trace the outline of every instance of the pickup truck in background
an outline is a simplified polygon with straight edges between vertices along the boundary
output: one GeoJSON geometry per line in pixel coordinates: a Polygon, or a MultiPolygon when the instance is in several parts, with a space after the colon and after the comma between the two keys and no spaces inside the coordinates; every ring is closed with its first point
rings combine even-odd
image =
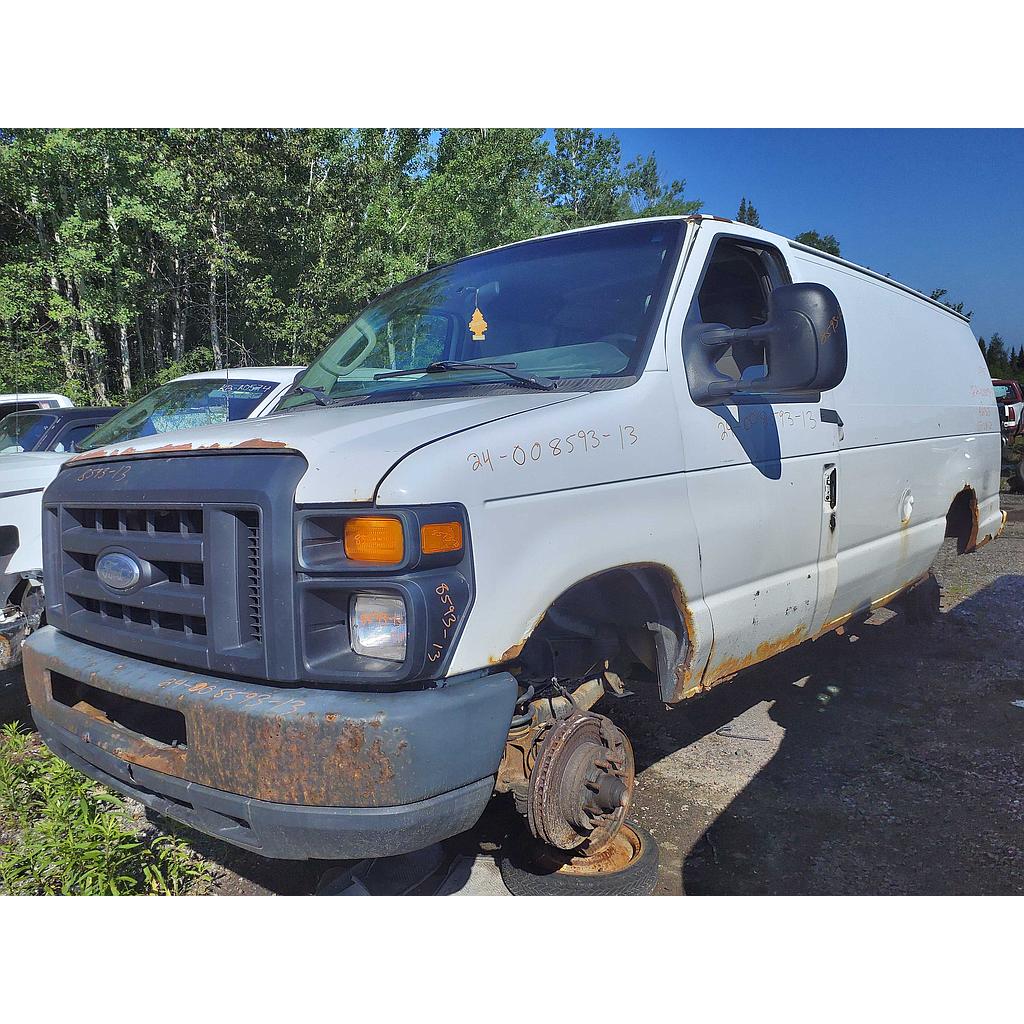
{"type": "Polygon", "coordinates": [[[0,457],[13,454],[44,452],[66,453],[70,454],[77,450],[75,446],[104,422],[120,412],[120,407],[57,407],[52,409],[26,411],[18,410],[9,413],[0,420],[0,457]]]}
{"type": "Polygon", "coordinates": [[[999,408],[1003,435],[1008,445],[1012,444],[1024,429],[1024,395],[1020,383],[1015,380],[1009,379],[992,379],[997,404],[999,408]]]}

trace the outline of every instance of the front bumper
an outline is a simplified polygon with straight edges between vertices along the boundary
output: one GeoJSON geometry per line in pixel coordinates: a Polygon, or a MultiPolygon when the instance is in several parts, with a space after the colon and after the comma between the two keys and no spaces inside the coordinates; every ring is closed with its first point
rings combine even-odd
{"type": "Polygon", "coordinates": [[[334,858],[390,855],[417,849],[472,827],[487,803],[504,746],[516,694],[515,681],[507,672],[466,678],[433,689],[382,693],[359,693],[306,688],[281,688],[174,669],[98,648],[44,626],[24,646],[25,675],[36,723],[49,748],[80,770],[162,814],[269,858],[334,858]]]}

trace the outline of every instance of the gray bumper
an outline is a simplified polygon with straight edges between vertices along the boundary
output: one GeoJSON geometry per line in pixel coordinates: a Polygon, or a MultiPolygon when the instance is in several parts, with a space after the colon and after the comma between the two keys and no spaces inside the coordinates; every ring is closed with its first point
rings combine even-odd
{"type": "Polygon", "coordinates": [[[414,850],[472,827],[487,803],[504,746],[516,692],[515,680],[506,673],[465,678],[435,689],[371,694],[302,688],[276,688],[261,682],[232,680],[169,668],[94,647],[44,626],[25,645],[26,680],[37,726],[51,750],[87,774],[162,814],[270,858],[329,858],[379,856],[414,850]]]}

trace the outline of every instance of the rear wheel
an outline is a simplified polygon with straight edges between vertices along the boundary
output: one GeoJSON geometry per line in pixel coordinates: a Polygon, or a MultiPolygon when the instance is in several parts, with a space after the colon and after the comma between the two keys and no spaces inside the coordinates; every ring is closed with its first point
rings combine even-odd
{"type": "Polygon", "coordinates": [[[609,843],[596,854],[580,855],[555,849],[523,831],[501,853],[500,868],[505,886],[515,895],[652,895],[657,882],[658,848],[652,836],[644,829],[632,822],[623,822],[609,843]]]}

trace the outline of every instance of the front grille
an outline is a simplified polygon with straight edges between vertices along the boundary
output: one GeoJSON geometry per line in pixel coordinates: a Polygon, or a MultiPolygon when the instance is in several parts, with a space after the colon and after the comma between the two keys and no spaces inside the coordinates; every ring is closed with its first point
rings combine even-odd
{"type": "Polygon", "coordinates": [[[159,662],[207,670],[220,675],[294,683],[302,677],[295,622],[293,516],[295,488],[307,465],[299,456],[259,453],[239,455],[197,454],[145,457],[94,465],[67,464],[44,495],[44,571],[49,624],[87,642],[159,662]],[[140,577],[134,585],[121,591],[103,583],[96,571],[97,561],[110,551],[129,555],[140,565],[140,577]]]}
{"type": "Polygon", "coordinates": [[[242,576],[238,607],[222,609],[242,620],[236,644],[263,643],[260,519],[258,509],[206,510],[200,506],[173,508],[138,507],[123,508],[65,505],[60,530],[63,559],[63,588],[71,621],[80,628],[97,627],[108,644],[118,637],[133,638],[136,642],[156,641],[201,650],[208,646],[211,595],[207,583],[207,566],[213,556],[233,555],[226,564],[236,563],[242,576]],[[142,581],[124,594],[103,585],[96,571],[97,560],[107,551],[130,553],[142,567],[142,581]],[[211,531],[219,543],[234,551],[211,552],[211,531]],[[219,516],[220,528],[210,531],[219,516]]]}
{"type": "Polygon", "coordinates": [[[64,555],[64,590],[69,600],[71,614],[97,618],[100,626],[140,637],[169,632],[188,644],[204,644],[207,633],[204,556],[204,516],[202,508],[148,508],[66,507],[61,542],[64,555]],[[96,561],[106,550],[119,550],[133,554],[143,567],[142,584],[124,595],[103,586],[96,573],[96,561]]]}
{"type": "Polygon", "coordinates": [[[258,513],[253,511],[238,513],[238,518],[245,532],[245,543],[248,619],[250,638],[260,644],[263,638],[261,545],[258,513]]]}

